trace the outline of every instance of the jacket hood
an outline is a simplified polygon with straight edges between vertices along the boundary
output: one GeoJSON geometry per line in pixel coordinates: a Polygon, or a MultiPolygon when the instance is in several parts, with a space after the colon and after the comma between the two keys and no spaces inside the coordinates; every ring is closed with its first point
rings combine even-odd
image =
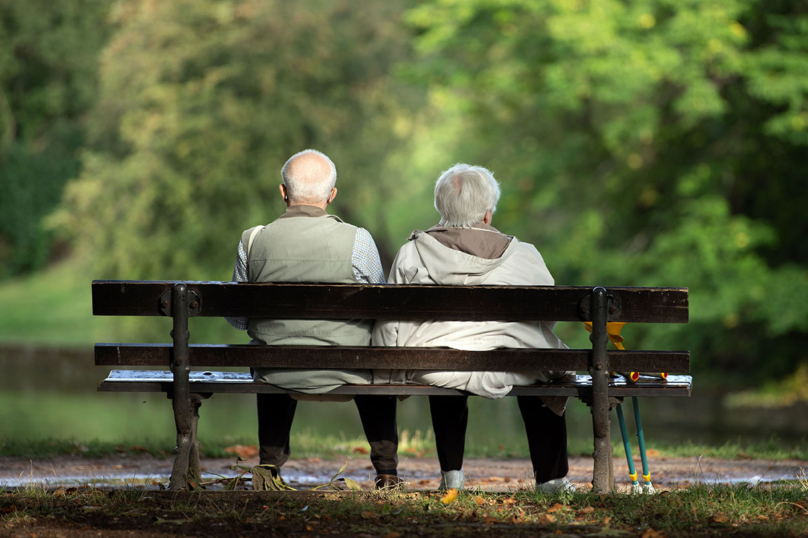
{"type": "Polygon", "coordinates": [[[484,285],[492,272],[505,263],[515,251],[518,240],[514,237],[502,256],[496,259],[486,259],[447,247],[442,244],[427,233],[422,231],[414,231],[410,238],[415,245],[418,254],[430,277],[439,285],[484,285]]]}

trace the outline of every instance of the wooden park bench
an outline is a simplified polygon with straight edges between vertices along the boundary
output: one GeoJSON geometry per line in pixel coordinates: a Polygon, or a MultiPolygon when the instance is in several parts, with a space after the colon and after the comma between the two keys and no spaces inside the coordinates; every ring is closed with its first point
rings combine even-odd
{"type": "MultiPolygon", "coordinates": [[[[172,399],[177,433],[176,455],[169,486],[171,490],[185,489],[190,468],[200,470],[197,431],[199,401],[217,393],[284,393],[289,391],[254,381],[247,372],[216,372],[220,367],[261,367],[307,369],[415,369],[472,371],[567,370],[589,372],[572,380],[512,389],[510,395],[578,397],[592,406],[594,438],[594,490],[604,492],[613,486],[610,435],[610,409],[618,399],[631,396],[652,397],[689,397],[692,378],[688,375],[669,375],[667,380],[633,384],[622,377],[610,378],[609,372],[661,372],[689,374],[688,351],[608,350],[607,322],[654,323],[686,323],[688,319],[688,289],[680,288],[505,287],[397,286],[372,285],[146,281],[93,281],[93,315],[130,316],[169,316],[173,318],[172,344],[142,344],[101,343],[95,345],[95,364],[107,366],[152,366],[162,370],[115,370],[97,386],[99,391],[124,392],[165,392],[172,399]],[[198,316],[219,317],[256,317],[278,319],[383,319],[478,321],[523,321],[527,320],[593,322],[592,349],[499,349],[488,351],[464,351],[445,348],[213,345],[189,345],[189,318],[198,316]]],[[[346,385],[331,391],[335,395],[442,395],[463,394],[459,390],[413,385],[346,385]]]]}

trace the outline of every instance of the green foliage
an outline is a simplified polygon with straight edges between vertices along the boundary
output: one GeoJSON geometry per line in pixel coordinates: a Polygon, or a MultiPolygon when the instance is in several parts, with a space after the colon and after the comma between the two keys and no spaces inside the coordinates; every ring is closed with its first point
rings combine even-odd
{"type": "Polygon", "coordinates": [[[808,294],[807,252],[800,246],[808,226],[804,213],[808,197],[804,153],[808,144],[808,72],[802,67],[808,59],[808,14],[794,3],[723,0],[714,2],[618,1],[533,2],[476,0],[460,3],[439,0],[422,3],[408,12],[407,19],[417,30],[421,62],[411,65],[405,76],[429,88],[433,106],[442,112],[436,122],[460,125],[445,143],[454,144],[443,162],[474,161],[495,170],[505,192],[494,224],[537,245],[559,283],[690,287],[692,324],[682,328],[637,329],[627,347],[640,347],[645,343],[692,350],[696,371],[721,369],[724,381],[750,376],[783,376],[807,358],[800,343],[808,329],[808,307],[792,298],[808,294]]]}
{"type": "Polygon", "coordinates": [[[60,200],[65,182],[78,174],[79,164],[75,151],[82,145],[84,138],[83,116],[94,102],[96,94],[97,57],[109,30],[103,23],[109,3],[102,0],[31,0],[23,2],[0,1],[0,140],[0,184],[2,188],[0,199],[0,278],[41,268],[50,258],[52,235],[42,227],[42,218],[54,210],[60,200]]]}
{"type": "MultiPolygon", "coordinates": [[[[228,279],[240,231],[281,213],[278,170],[291,153],[314,146],[334,158],[340,175],[334,212],[372,231],[387,263],[411,230],[435,223],[430,190],[441,169],[462,160],[494,169],[504,188],[494,225],[537,245],[560,284],[688,286],[692,293],[689,326],[627,328],[628,347],[690,348],[698,374],[713,373],[723,382],[784,378],[808,361],[802,342],[808,329],[808,303],[793,299],[808,294],[808,252],[803,245],[808,229],[808,166],[803,156],[808,145],[808,19],[803,5],[785,0],[635,1],[426,0],[411,4],[402,0],[358,6],[348,1],[181,0],[173,3],[36,1],[0,4],[2,37],[12,45],[0,51],[0,171],[6,195],[0,202],[0,258],[7,274],[37,267],[48,258],[50,239],[39,225],[67,176],[76,174],[49,226],[91,260],[93,278],[228,279]]],[[[139,324],[120,328],[133,337],[162,334],[139,324]]]]}
{"type": "Polygon", "coordinates": [[[82,176],[67,187],[64,205],[52,222],[75,237],[79,246],[94,254],[97,277],[211,279],[229,278],[240,233],[250,226],[271,221],[282,212],[278,190],[280,165],[292,154],[308,146],[323,149],[335,160],[340,174],[338,187],[351,194],[337,199],[336,212],[358,224],[374,228],[378,213],[377,200],[390,183],[377,180],[390,144],[388,119],[400,105],[389,89],[389,66],[407,51],[394,3],[360,6],[347,2],[228,2],[188,0],[166,3],[121,2],[115,14],[117,30],[102,59],[102,93],[92,121],[98,141],[84,156],[82,176]]]}
{"type": "Polygon", "coordinates": [[[42,219],[54,210],[60,201],[64,185],[68,179],[75,176],[79,170],[78,161],[69,154],[59,150],[44,150],[40,152],[31,152],[25,144],[16,143],[0,153],[0,183],[2,190],[0,201],[0,279],[19,273],[29,272],[44,266],[51,256],[52,233],[43,228],[42,219]]]}

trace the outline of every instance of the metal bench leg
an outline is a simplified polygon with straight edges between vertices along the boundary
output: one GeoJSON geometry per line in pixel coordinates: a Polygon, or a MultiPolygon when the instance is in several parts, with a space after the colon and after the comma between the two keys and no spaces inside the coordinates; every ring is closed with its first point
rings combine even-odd
{"type": "Polygon", "coordinates": [[[593,492],[606,493],[610,491],[611,444],[610,439],[610,427],[608,387],[608,369],[607,346],[608,342],[607,327],[607,311],[609,302],[606,290],[602,286],[594,289],[591,295],[591,307],[593,330],[590,339],[593,345],[592,362],[590,369],[590,374],[592,378],[592,408],[594,439],[594,463],[593,492]]]}
{"type": "Polygon", "coordinates": [[[169,484],[170,490],[181,490],[186,489],[193,437],[192,432],[192,413],[190,397],[189,378],[190,371],[188,350],[189,336],[188,326],[189,314],[189,294],[186,285],[181,283],[175,285],[172,289],[172,301],[171,308],[173,319],[173,351],[171,368],[173,375],[173,384],[172,399],[177,437],[177,444],[175,450],[175,459],[172,473],[169,484]]]}
{"type": "Polygon", "coordinates": [[[642,486],[643,493],[654,494],[655,490],[650,480],[650,472],[648,466],[644,437],[637,397],[632,397],[632,401],[637,432],[640,453],[642,463],[644,484],[642,486]]]}
{"type": "Polygon", "coordinates": [[[618,404],[616,408],[624,449],[626,456],[629,472],[629,477],[632,482],[631,489],[631,493],[641,493],[642,491],[638,482],[629,440],[622,408],[622,404],[618,404]]]}
{"type": "Polygon", "coordinates": [[[189,474],[197,478],[201,478],[201,462],[199,450],[200,445],[198,439],[198,431],[199,409],[201,406],[201,400],[198,398],[193,398],[191,402],[192,410],[193,412],[191,426],[191,433],[192,439],[189,460],[189,474]]]}

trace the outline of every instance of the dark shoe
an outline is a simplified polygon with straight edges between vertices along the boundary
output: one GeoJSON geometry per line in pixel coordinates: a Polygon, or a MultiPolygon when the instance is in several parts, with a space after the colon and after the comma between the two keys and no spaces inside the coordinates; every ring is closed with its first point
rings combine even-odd
{"type": "Polygon", "coordinates": [[[393,475],[383,474],[378,474],[375,479],[375,489],[380,490],[390,490],[403,488],[403,481],[398,477],[393,475]]]}

